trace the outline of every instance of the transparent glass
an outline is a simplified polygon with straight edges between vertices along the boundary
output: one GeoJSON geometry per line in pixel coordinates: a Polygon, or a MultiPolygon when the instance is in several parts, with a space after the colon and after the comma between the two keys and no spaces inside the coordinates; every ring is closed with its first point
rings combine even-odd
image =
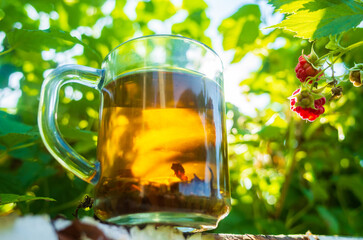
{"type": "Polygon", "coordinates": [[[96,69],[75,65],[68,65],[57,68],[45,80],[42,87],[38,119],[38,123],[42,138],[48,150],[64,167],[85,181],[95,184],[95,213],[100,219],[118,224],[141,224],[152,223],[174,225],[185,231],[201,231],[215,228],[220,220],[230,212],[229,177],[227,159],[227,147],[223,85],[223,69],[221,61],[215,52],[203,44],[194,40],[182,37],[169,35],[154,35],[134,39],[121,44],[109,53],[102,65],[102,69],[96,69]],[[97,164],[91,164],[76,152],[64,141],[57,126],[56,115],[59,89],[64,83],[75,82],[100,90],[102,101],[100,108],[100,123],[97,148],[97,164]]]}

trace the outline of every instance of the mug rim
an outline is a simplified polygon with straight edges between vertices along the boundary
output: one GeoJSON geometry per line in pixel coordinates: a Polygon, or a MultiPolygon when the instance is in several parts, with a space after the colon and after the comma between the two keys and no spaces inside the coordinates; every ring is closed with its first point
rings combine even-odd
{"type": "Polygon", "coordinates": [[[219,59],[221,65],[221,69],[223,72],[224,68],[223,63],[221,59],[214,49],[205,44],[197,40],[187,37],[181,35],[167,34],[153,34],[151,35],[146,35],[133,38],[130,39],[120,44],[115,47],[107,54],[103,60],[103,62],[107,61],[108,58],[112,52],[113,52],[120,47],[129,42],[146,39],[151,38],[170,38],[183,39],[187,41],[192,42],[205,48],[210,51],[219,59]]]}

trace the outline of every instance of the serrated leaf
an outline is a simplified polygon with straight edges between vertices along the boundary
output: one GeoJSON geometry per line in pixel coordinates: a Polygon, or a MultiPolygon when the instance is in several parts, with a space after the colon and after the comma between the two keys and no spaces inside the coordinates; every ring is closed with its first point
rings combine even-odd
{"type": "Polygon", "coordinates": [[[277,11],[281,12],[282,13],[293,13],[302,8],[303,8],[303,5],[312,0],[297,0],[299,1],[293,0],[270,0],[269,3],[273,5],[277,11]]]}
{"type": "Polygon", "coordinates": [[[279,24],[272,26],[295,32],[295,36],[298,37],[311,40],[341,33],[359,25],[363,18],[363,4],[352,0],[348,0],[343,3],[339,1],[327,1],[323,2],[310,0],[310,1],[304,4],[302,9],[300,5],[294,14],[289,16],[279,24]]]}
{"type": "Polygon", "coordinates": [[[39,30],[18,29],[14,29],[7,33],[7,38],[11,48],[18,49],[29,52],[39,52],[43,50],[51,48],[58,49],[62,46],[64,46],[66,42],[72,44],[80,44],[90,51],[95,55],[97,59],[102,61],[101,56],[86,44],[77,38],[72,36],[67,32],[55,29],[39,30]]]}
{"type": "Polygon", "coordinates": [[[9,194],[0,194],[0,205],[4,205],[4,204],[21,202],[26,201],[41,200],[52,201],[56,201],[55,199],[46,197],[38,197],[25,195],[9,194]]]}

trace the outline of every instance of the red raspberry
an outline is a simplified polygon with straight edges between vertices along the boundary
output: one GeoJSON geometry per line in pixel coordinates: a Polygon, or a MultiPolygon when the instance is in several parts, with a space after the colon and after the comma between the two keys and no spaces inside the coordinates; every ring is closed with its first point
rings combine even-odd
{"type": "MultiPolygon", "coordinates": [[[[300,82],[304,82],[306,81],[308,77],[315,77],[320,71],[316,69],[305,59],[303,55],[302,54],[299,58],[299,61],[295,69],[296,75],[300,82]]],[[[308,58],[311,55],[306,56],[306,55],[304,56],[308,58]]],[[[309,84],[313,83],[311,82],[313,81],[309,81],[309,84]]]]}
{"type": "Polygon", "coordinates": [[[290,99],[290,106],[291,110],[295,112],[304,120],[308,120],[308,121],[312,122],[318,118],[319,116],[325,112],[325,108],[323,106],[326,102],[326,101],[325,97],[319,98],[321,99],[314,100],[314,107],[317,109],[314,109],[310,107],[306,107],[296,106],[298,100],[296,96],[296,95],[301,92],[299,88],[298,90],[294,91],[293,96],[295,96],[290,99]]]}
{"type": "MultiPolygon", "coordinates": [[[[291,110],[295,111],[292,109],[295,107],[296,101],[296,97],[292,98],[290,100],[290,104],[291,108],[290,106],[291,110]]],[[[295,90],[292,95],[293,96],[297,94],[301,91],[300,88],[296,90],[295,90]]]]}

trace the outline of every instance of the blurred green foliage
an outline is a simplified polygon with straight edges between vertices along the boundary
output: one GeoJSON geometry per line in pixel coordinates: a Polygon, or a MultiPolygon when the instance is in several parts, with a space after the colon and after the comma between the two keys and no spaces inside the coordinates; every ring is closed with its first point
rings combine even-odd
{"type": "MultiPolygon", "coordinates": [[[[219,224],[218,232],[233,233],[286,234],[303,233],[309,230],[316,234],[363,235],[363,152],[362,144],[363,128],[363,88],[353,88],[349,81],[343,81],[344,95],[341,99],[327,103],[326,114],[313,123],[302,122],[290,109],[288,97],[301,83],[296,79],[294,69],[302,50],[309,52],[311,45],[308,41],[297,38],[279,29],[262,32],[260,25],[264,20],[261,16],[261,5],[255,4],[242,5],[233,14],[222,21],[218,29],[223,39],[223,49],[233,51],[234,57],[232,62],[238,62],[249,52],[262,60],[260,68],[245,79],[241,79],[241,93],[253,102],[259,94],[269,98],[269,103],[262,108],[255,108],[255,116],[244,115],[234,104],[227,103],[227,119],[229,126],[229,157],[233,211],[219,224]]],[[[103,57],[117,45],[133,37],[155,33],[150,27],[150,21],[167,21],[180,12],[187,12],[186,17],[181,22],[173,23],[170,32],[193,38],[213,47],[219,43],[204,34],[211,23],[207,14],[208,4],[202,0],[184,0],[180,6],[169,0],[158,0],[138,1],[135,11],[136,17],[132,18],[125,14],[126,0],[115,1],[95,0],[31,1],[14,0],[0,2],[0,35],[4,38],[0,55],[0,103],[14,105],[0,110],[0,197],[7,200],[0,203],[0,216],[16,211],[22,214],[33,213],[48,213],[53,217],[60,213],[70,218],[84,195],[92,192],[92,187],[66,172],[46,151],[40,139],[36,124],[40,88],[45,75],[60,63],[75,63],[99,68],[103,57]],[[16,105],[5,101],[9,91],[22,93],[16,105]],[[30,201],[38,197],[48,197],[57,201],[30,201]],[[14,78],[19,80],[19,87],[15,82],[14,78]],[[40,30],[45,22],[45,30],[40,30]]],[[[65,138],[77,151],[88,159],[95,161],[98,118],[99,95],[97,91],[78,85],[68,85],[63,88],[58,113],[59,126],[65,138]]],[[[348,68],[363,60],[362,46],[343,56],[339,65],[348,68]]],[[[350,29],[343,34],[341,43],[344,47],[361,40],[362,29],[350,29]]],[[[329,51],[323,47],[330,41],[325,34],[315,44],[315,49],[319,56],[329,51]]],[[[291,1],[273,1],[277,7],[291,8],[291,1]]]]}

